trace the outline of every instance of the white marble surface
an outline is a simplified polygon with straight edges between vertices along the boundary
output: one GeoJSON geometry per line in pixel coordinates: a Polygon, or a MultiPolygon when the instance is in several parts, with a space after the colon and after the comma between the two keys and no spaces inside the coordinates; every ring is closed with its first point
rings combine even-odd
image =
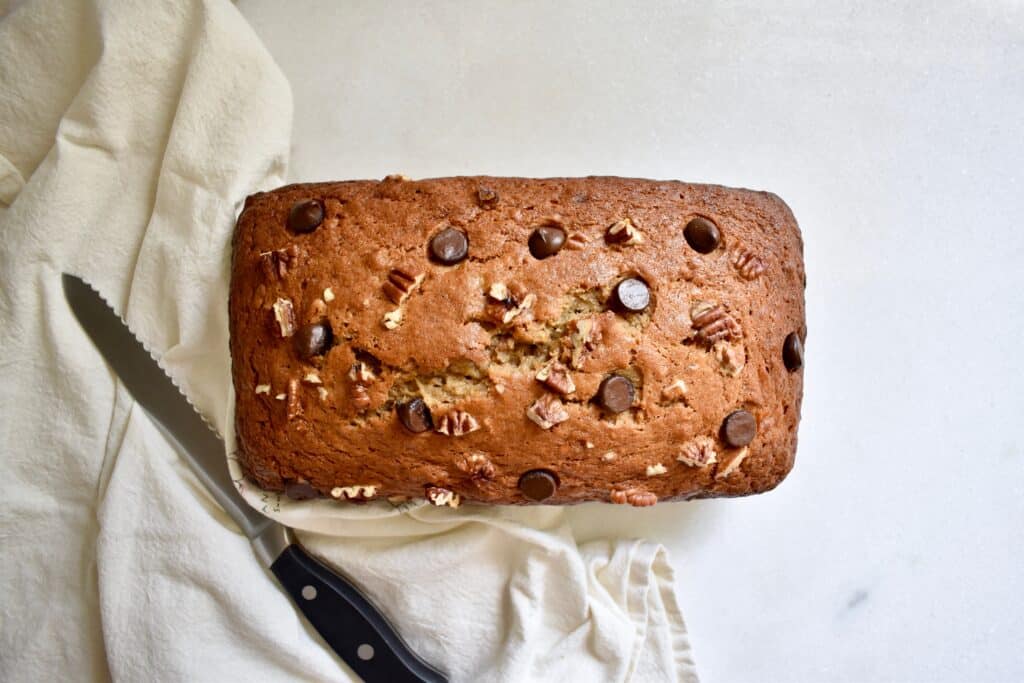
{"type": "Polygon", "coordinates": [[[773,190],[791,205],[804,230],[809,287],[806,397],[797,468],[779,490],[753,499],[664,505],[645,511],[587,505],[572,511],[581,536],[644,535],[671,548],[681,595],[704,681],[1024,681],[1024,360],[1020,348],[1024,322],[1024,6],[1019,2],[955,3],[974,7],[936,9],[932,3],[856,3],[856,9],[805,2],[723,4],[568,2],[298,2],[242,0],[238,3],[290,79],[296,103],[292,180],[379,177],[398,171],[414,177],[472,173],[544,175],[609,174],[675,178],[773,190]]]}

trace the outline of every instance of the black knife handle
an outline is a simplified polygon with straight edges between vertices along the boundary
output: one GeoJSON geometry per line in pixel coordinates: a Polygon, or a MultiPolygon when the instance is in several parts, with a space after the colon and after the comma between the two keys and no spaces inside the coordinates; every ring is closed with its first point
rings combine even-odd
{"type": "Polygon", "coordinates": [[[445,683],[447,679],[421,660],[402,641],[400,637],[380,613],[357,589],[341,576],[308,554],[296,543],[287,547],[270,566],[272,571],[299,609],[332,649],[361,677],[369,683],[379,681],[445,683]]]}

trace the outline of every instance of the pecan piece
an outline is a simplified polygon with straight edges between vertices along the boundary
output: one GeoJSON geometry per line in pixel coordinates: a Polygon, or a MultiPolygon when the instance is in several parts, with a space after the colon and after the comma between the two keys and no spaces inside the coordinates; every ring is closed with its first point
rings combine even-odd
{"type": "Polygon", "coordinates": [[[744,347],[724,342],[716,342],[712,347],[712,351],[719,365],[719,371],[724,375],[730,377],[737,377],[744,367],[746,360],[744,347]]]}
{"type": "Polygon", "coordinates": [[[505,302],[511,299],[511,295],[507,286],[507,285],[501,282],[493,282],[489,288],[487,294],[490,299],[499,302],[505,302]]]}
{"type": "Polygon", "coordinates": [[[708,302],[697,302],[691,309],[692,326],[697,332],[698,339],[709,345],[719,341],[737,339],[742,336],[742,331],[738,323],[721,305],[708,302]]]}
{"type": "Polygon", "coordinates": [[[536,301],[536,295],[531,293],[532,294],[527,294],[521,303],[505,312],[502,318],[502,322],[507,324],[524,312],[530,309],[536,301]]]}
{"type": "Polygon", "coordinates": [[[454,410],[441,416],[437,421],[436,431],[442,434],[455,437],[459,437],[477,430],[481,427],[478,422],[470,413],[460,410],[454,410]]]}
{"type": "Polygon", "coordinates": [[[361,411],[367,409],[371,403],[371,399],[367,390],[366,387],[360,384],[353,384],[350,391],[351,401],[356,408],[361,411]]]}
{"type": "Polygon", "coordinates": [[[434,486],[428,486],[425,493],[427,500],[435,506],[448,506],[452,508],[458,508],[461,503],[461,497],[456,493],[446,488],[434,486]]]}
{"type": "Polygon", "coordinates": [[[376,377],[372,369],[365,363],[361,361],[356,361],[351,367],[348,374],[349,378],[357,384],[364,386],[369,386],[376,377]]]}
{"type": "Polygon", "coordinates": [[[287,399],[287,419],[293,419],[302,413],[302,408],[299,393],[299,380],[295,379],[291,379],[288,384],[287,399]]]}
{"type": "Polygon", "coordinates": [[[480,207],[487,209],[492,209],[496,207],[499,201],[499,195],[494,189],[484,186],[479,186],[477,193],[477,197],[480,207]]]}
{"type": "Polygon", "coordinates": [[[528,418],[543,429],[550,429],[560,423],[567,421],[570,417],[563,404],[558,398],[551,394],[545,394],[537,400],[527,409],[526,414],[528,418]]]}
{"type": "Polygon", "coordinates": [[[664,474],[667,472],[667,468],[661,463],[655,463],[657,464],[646,466],[646,476],[650,477],[664,474]]]}
{"type": "Polygon", "coordinates": [[[569,364],[572,369],[581,369],[589,353],[594,350],[601,339],[601,333],[596,321],[591,318],[582,318],[571,321],[569,325],[569,333],[566,344],[569,352],[569,364]]]}
{"type": "Polygon", "coordinates": [[[716,479],[724,479],[731,475],[741,464],[749,454],[749,447],[743,447],[730,461],[727,466],[723,468],[715,475],[716,479]]]}
{"type": "Polygon", "coordinates": [[[754,280],[766,270],[767,266],[763,260],[755,253],[745,248],[740,248],[735,255],[732,262],[741,276],[747,280],[754,280]]]}
{"type": "Polygon", "coordinates": [[[677,379],[662,389],[661,394],[662,400],[671,402],[678,401],[684,401],[686,397],[688,389],[684,379],[677,379]]]}
{"type": "Polygon", "coordinates": [[[394,268],[390,272],[382,287],[385,294],[392,302],[398,305],[402,304],[419,285],[425,277],[425,274],[413,272],[407,269],[399,268],[394,268]]]}
{"type": "Polygon", "coordinates": [[[457,463],[458,469],[469,475],[471,481],[476,482],[492,479],[495,473],[495,468],[486,455],[480,454],[471,454],[461,458],[457,463]]]}
{"type": "Polygon", "coordinates": [[[715,443],[711,438],[704,436],[699,436],[684,445],[681,452],[676,459],[685,464],[692,467],[705,467],[717,462],[717,454],[715,450],[715,443]]]}
{"type": "Polygon", "coordinates": [[[628,489],[613,489],[610,493],[610,501],[615,504],[628,504],[635,507],[646,507],[655,505],[658,500],[657,496],[650,492],[634,488],[628,489]]]}
{"type": "Polygon", "coordinates": [[[586,236],[579,232],[571,232],[567,238],[566,243],[566,248],[572,250],[581,250],[586,246],[589,240],[586,236]]]}
{"type": "Polygon", "coordinates": [[[282,338],[292,337],[296,329],[296,321],[294,309],[291,300],[284,298],[278,298],[272,305],[274,319],[277,323],[280,334],[282,338]]]}
{"type": "Polygon", "coordinates": [[[553,391],[562,395],[567,395],[574,392],[576,388],[567,368],[558,361],[553,361],[542,367],[536,376],[536,379],[544,384],[553,391]]]}
{"type": "Polygon", "coordinates": [[[335,487],[330,491],[331,496],[337,499],[343,499],[351,501],[365,501],[375,496],[378,487],[375,485],[354,485],[348,486],[335,487]]]}
{"type": "Polygon", "coordinates": [[[644,242],[644,237],[640,231],[628,216],[617,221],[608,228],[605,235],[605,239],[608,244],[616,244],[627,246],[640,244],[644,242]]]}
{"type": "Polygon", "coordinates": [[[298,255],[298,249],[294,244],[282,249],[263,252],[259,254],[262,269],[267,279],[283,279],[286,275],[290,266],[293,265],[298,255]]]}
{"type": "Polygon", "coordinates": [[[385,328],[389,330],[394,330],[400,325],[403,315],[402,309],[399,308],[388,312],[383,316],[382,323],[385,328]]]}

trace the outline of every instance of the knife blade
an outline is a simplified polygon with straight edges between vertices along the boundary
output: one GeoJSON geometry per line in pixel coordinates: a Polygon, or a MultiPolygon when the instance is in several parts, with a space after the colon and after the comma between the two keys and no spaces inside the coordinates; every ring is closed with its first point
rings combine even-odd
{"type": "Polygon", "coordinates": [[[61,275],[66,301],[89,338],[134,399],[182,455],[211,495],[249,538],[257,556],[272,573],[301,612],[331,648],[365,681],[389,681],[444,682],[446,678],[412,652],[385,618],[347,578],[306,552],[288,529],[249,506],[236,489],[227,468],[223,442],[119,316],[87,282],[68,274],[61,275]]]}

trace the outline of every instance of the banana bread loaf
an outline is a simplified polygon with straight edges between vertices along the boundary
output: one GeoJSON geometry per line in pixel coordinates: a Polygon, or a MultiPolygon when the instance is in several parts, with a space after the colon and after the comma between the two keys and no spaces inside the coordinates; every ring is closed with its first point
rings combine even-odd
{"type": "Polygon", "coordinates": [[[608,177],[541,179],[466,177],[414,181],[393,175],[383,180],[294,185],[248,197],[234,234],[229,314],[239,460],[248,477],[263,488],[301,498],[329,496],[342,500],[425,498],[437,505],[459,506],[460,502],[564,504],[595,500],[646,507],[660,500],[752,494],[774,488],[793,466],[802,392],[805,281],[800,232],[788,207],[774,194],[715,186],[608,177]]]}

